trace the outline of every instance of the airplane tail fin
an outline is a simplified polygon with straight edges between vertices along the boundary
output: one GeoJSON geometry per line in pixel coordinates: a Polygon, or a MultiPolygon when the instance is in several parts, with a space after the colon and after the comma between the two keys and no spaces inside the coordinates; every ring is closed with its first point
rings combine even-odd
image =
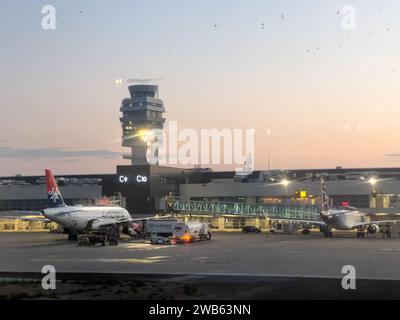
{"type": "Polygon", "coordinates": [[[53,175],[51,171],[52,170],[46,169],[45,172],[46,178],[47,192],[48,204],[49,208],[64,206],[66,206],[59,190],[56,180],[53,175]]]}
{"type": "Polygon", "coordinates": [[[328,212],[330,208],[329,203],[329,198],[327,194],[326,189],[325,183],[323,178],[321,176],[321,212],[328,212]]]}

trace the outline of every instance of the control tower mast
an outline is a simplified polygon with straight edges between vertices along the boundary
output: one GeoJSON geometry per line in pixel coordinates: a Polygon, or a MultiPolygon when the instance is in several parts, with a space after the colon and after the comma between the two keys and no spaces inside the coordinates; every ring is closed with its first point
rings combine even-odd
{"type": "Polygon", "coordinates": [[[158,85],[132,85],[128,87],[131,98],[126,98],[122,100],[122,104],[120,110],[123,116],[120,118],[122,129],[122,146],[131,148],[130,154],[124,155],[124,159],[131,159],[132,165],[143,165],[148,164],[146,154],[154,141],[154,139],[151,134],[151,129],[163,129],[165,119],[162,114],[166,111],[162,100],[158,98],[158,85]]]}

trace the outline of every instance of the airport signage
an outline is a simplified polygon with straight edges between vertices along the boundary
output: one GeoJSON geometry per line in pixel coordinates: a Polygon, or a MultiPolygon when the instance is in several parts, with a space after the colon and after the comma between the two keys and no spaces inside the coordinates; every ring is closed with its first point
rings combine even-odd
{"type": "MultiPolygon", "coordinates": [[[[144,175],[138,174],[135,179],[137,183],[147,183],[148,181],[148,177],[144,175]]],[[[122,175],[121,174],[118,178],[118,181],[125,184],[129,182],[129,180],[128,176],[122,175]]]]}
{"type": "Polygon", "coordinates": [[[146,183],[148,179],[146,176],[141,175],[137,175],[136,177],[136,181],[139,183],[146,183]]]}

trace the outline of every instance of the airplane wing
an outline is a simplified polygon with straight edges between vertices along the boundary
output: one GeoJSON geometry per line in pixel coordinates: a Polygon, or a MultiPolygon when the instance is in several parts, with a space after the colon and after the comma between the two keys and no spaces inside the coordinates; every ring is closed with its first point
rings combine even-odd
{"type": "Polygon", "coordinates": [[[132,219],[134,218],[125,219],[115,220],[97,219],[92,220],[88,222],[87,228],[90,229],[99,229],[107,227],[122,225],[126,225],[126,224],[144,221],[150,220],[155,218],[157,217],[148,217],[144,218],[138,218],[132,219]]]}
{"type": "Polygon", "coordinates": [[[121,225],[133,222],[133,219],[129,219],[111,220],[113,221],[102,219],[93,219],[88,222],[87,229],[99,229],[108,227],[121,225]]]}
{"type": "Polygon", "coordinates": [[[101,227],[105,227],[114,225],[118,225],[125,224],[133,221],[130,219],[122,219],[124,220],[113,221],[109,222],[111,221],[104,221],[104,223],[100,223],[99,226],[101,227]]]}
{"type": "Polygon", "coordinates": [[[320,220],[312,220],[298,219],[280,218],[268,218],[269,220],[276,221],[282,221],[294,223],[308,224],[311,225],[325,226],[326,224],[326,223],[320,220]]]}
{"type": "Polygon", "coordinates": [[[400,220],[380,220],[376,221],[372,221],[361,223],[358,224],[353,227],[358,227],[374,225],[389,224],[395,224],[400,223],[400,220]]]}

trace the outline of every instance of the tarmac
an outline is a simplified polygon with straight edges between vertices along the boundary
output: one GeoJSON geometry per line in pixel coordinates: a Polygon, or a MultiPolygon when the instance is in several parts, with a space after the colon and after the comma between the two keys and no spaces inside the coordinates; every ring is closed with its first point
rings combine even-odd
{"type": "Polygon", "coordinates": [[[127,239],[120,242],[118,246],[79,247],[75,242],[67,241],[66,235],[42,233],[0,233],[0,272],[40,272],[43,265],[53,265],[58,272],[162,274],[223,275],[282,277],[339,278],[343,277],[342,270],[343,266],[350,265],[355,267],[357,279],[381,279],[400,280],[400,238],[383,239],[374,235],[364,239],[356,239],[354,233],[335,234],[333,238],[325,238],[319,233],[308,235],[276,235],[229,233],[214,233],[211,240],[185,244],[169,245],[153,245],[127,239]]]}
{"type": "Polygon", "coordinates": [[[230,233],[214,233],[211,240],[185,244],[169,245],[150,245],[137,240],[124,239],[116,246],[79,247],[76,242],[69,242],[66,235],[28,232],[0,232],[0,300],[18,300],[22,299],[37,300],[82,300],[116,299],[141,300],[259,300],[360,299],[400,299],[400,271],[398,267],[400,252],[400,238],[383,239],[375,235],[364,239],[356,239],[354,233],[335,233],[333,238],[324,238],[319,232],[308,235],[278,235],[230,233]],[[53,265],[56,270],[56,290],[43,290],[42,285],[43,275],[41,271],[44,265],[53,265]],[[355,290],[345,290],[342,285],[344,275],[341,268],[346,265],[355,266],[355,290]]]}

